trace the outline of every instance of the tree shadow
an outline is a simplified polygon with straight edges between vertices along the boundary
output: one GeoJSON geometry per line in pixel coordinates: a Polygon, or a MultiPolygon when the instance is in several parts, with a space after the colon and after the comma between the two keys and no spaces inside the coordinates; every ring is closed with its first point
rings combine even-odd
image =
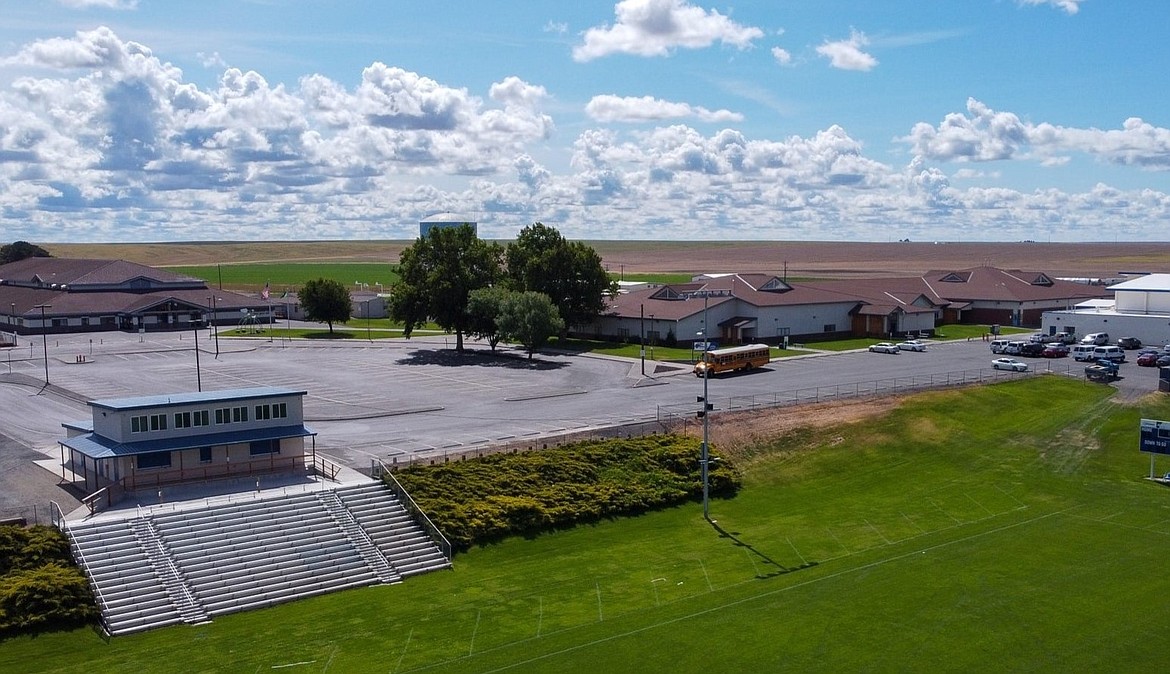
{"type": "Polygon", "coordinates": [[[739,537],[739,532],[730,532],[724,529],[714,520],[708,520],[712,527],[719,533],[720,537],[730,539],[735,546],[743,548],[766,566],[770,568],[771,572],[757,571],[756,578],[763,579],[783,575],[816,566],[818,562],[807,562],[795,567],[788,567],[776,561],[739,537]]]}
{"type": "Polygon", "coordinates": [[[433,365],[454,367],[470,366],[542,371],[558,370],[568,366],[568,362],[543,360],[537,357],[529,359],[525,356],[510,353],[494,352],[485,352],[481,350],[467,351],[460,353],[452,349],[419,349],[402,358],[397,359],[396,363],[404,365],[433,365]]]}

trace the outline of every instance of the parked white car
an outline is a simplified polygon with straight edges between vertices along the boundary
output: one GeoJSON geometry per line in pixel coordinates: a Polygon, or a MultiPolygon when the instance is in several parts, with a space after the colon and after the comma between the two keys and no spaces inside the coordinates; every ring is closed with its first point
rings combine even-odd
{"type": "Polygon", "coordinates": [[[908,340],[897,344],[898,350],[909,351],[924,352],[928,346],[925,343],[919,340],[908,340]]]}
{"type": "Polygon", "coordinates": [[[898,354],[899,350],[898,346],[892,343],[881,342],[868,347],[869,352],[881,353],[898,354]]]}
{"type": "Polygon", "coordinates": [[[992,368],[998,370],[1009,370],[1019,372],[1024,372],[1028,370],[1028,364],[1013,358],[999,358],[992,361],[992,368]]]}

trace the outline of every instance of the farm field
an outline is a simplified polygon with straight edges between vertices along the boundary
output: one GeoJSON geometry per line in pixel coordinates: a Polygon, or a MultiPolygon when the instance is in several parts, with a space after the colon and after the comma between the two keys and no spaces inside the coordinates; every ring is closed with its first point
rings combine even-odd
{"type": "MultiPolygon", "coordinates": [[[[708,272],[761,272],[787,274],[788,278],[852,278],[925,273],[930,270],[966,268],[981,264],[1011,269],[1042,270],[1058,276],[1112,277],[1123,271],[1161,271],[1170,266],[1170,242],[1058,243],[1028,242],[972,243],[898,242],[668,241],[585,241],[597,251],[611,275],[632,280],[636,274],[685,274],[708,272]]],[[[160,266],[308,262],[318,263],[355,262],[397,264],[401,251],[413,241],[301,241],[297,242],[235,242],[107,244],[42,244],[53,256],[119,259],[160,266]]],[[[346,282],[372,280],[354,277],[346,282]]]]}
{"type": "Polygon", "coordinates": [[[1143,478],[1151,462],[1137,451],[1137,419],[1170,417],[1170,402],[1162,395],[1123,405],[1108,399],[1110,389],[1050,376],[1002,384],[826,408],[800,408],[717,419],[712,439],[744,472],[744,488],[736,498],[712,502],[713,526],[702,520],[700,504],[478,548],[456,557],[454,570],[417,577],[401,585],[367,588],[216,619],[211,625],[175,627],[104,641],[88,630],[0,642],[0,662],[6,670],[27,672],[124,671],[486,672],[491,671],[590,672],[946,670],[1137,671],[1157,669],[1164,658],[1158,637],[1170,624],[1163,603],[1168,581],[1161,565],[1170,532],[1170,490],[1143,478]]]}

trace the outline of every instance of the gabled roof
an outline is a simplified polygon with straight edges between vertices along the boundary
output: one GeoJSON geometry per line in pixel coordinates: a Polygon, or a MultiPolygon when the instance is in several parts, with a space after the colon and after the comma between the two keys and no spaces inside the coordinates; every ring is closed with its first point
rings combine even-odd
{"type": "Polygon", "coordinates": [[[0,266],[0,279],[17,284],[50,285],[67,286],[75,290],[85,286],[109,286],[129,283],[136,279],[148,280],[158,285],[185,285],[193,283],[203,284],[202,280],[123,260],[33,257],[0,266]]]}
{"type": "Polygon", "coordinates": [[[1035,271],[1009,270],[986,266],[981,266],[962,270],[935,270],[927,272],[922,278],[942,299],[957,301],[1003,301],[1016,302],[1075,299],[1098,297],[1108,294],[1102,288],[1056,279],[1043,272],[1035,271]]]}

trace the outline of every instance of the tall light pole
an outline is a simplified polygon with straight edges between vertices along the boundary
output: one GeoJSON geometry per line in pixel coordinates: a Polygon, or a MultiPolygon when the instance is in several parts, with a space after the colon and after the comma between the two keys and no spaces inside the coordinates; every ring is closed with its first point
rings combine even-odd
{"type": "Polygon", "coordinates": [[[207,298],[208,300],[211,311],[211,324],[214,330],[214,337],[216,358],[218,358],[219,352],[218,329],[215,321],[216,315],[216,298],[214,295],[207,298]]]}
{"type": "MultiPolygon", "coordinates": [[[[709,511],[709,412],[712,406],[709,402],[709,385],[710,366],[704,369],[704,391],[703,396],[704,400],[703,431],[703,438],[701,448],[701,474],[703,485],[703,513],[704,519],[710,520],[709,511]]],[[[704,359],[709,339],[707,335],[708,329],[708,295],[704,293],[704,321],[703,325],[704,337],[704,359]]]]}
{"type": "Polygon", "coordinates": [[[644,311],[644,304],[640,304],[640,347],[641,369],[641,375],[645,377],[645,337],[644,320],[645,316],[644,311]]]}
{"type": "Polygon", "coordinates": [[[44,355],[45,373],[45,379],[46,387],[49,383],[49,376],[47,350],[47,328],[45,314],[45,310],[52,307],[48,304],[40,304],[33,307],[41,310],[42,324],[41,323],[43,342],[44,355]]]}
{"type": "Polygon", "coordinates": [[[365,309],[367,328],[367,341],[372,341],[370,330],[370,298],[365,301],[365,309]]]}
{"type": "Polygon", "coordinates": [[[703,518],[710,521],[709,510],[709,414],[713,406],[709,401],[709,385],[710,363],[705,360],[709,345],[708,334],[708,294],[703,290],[704,307],[701,336],[703,344],[700,358],[705,364],[703,371],[703,395],[697,398],[702,407],[699,413],[703,420],[703,439],[701,445],[700,465],[703,494],[703,518]]]}
{"type": "Polygon", "coordinates": [[[194,331],[195,356],[197,371],[197,390],[201,393],[201,378],[200,357],[198,341],[199,321],[195,320],[193,323],[194,331]]]}

